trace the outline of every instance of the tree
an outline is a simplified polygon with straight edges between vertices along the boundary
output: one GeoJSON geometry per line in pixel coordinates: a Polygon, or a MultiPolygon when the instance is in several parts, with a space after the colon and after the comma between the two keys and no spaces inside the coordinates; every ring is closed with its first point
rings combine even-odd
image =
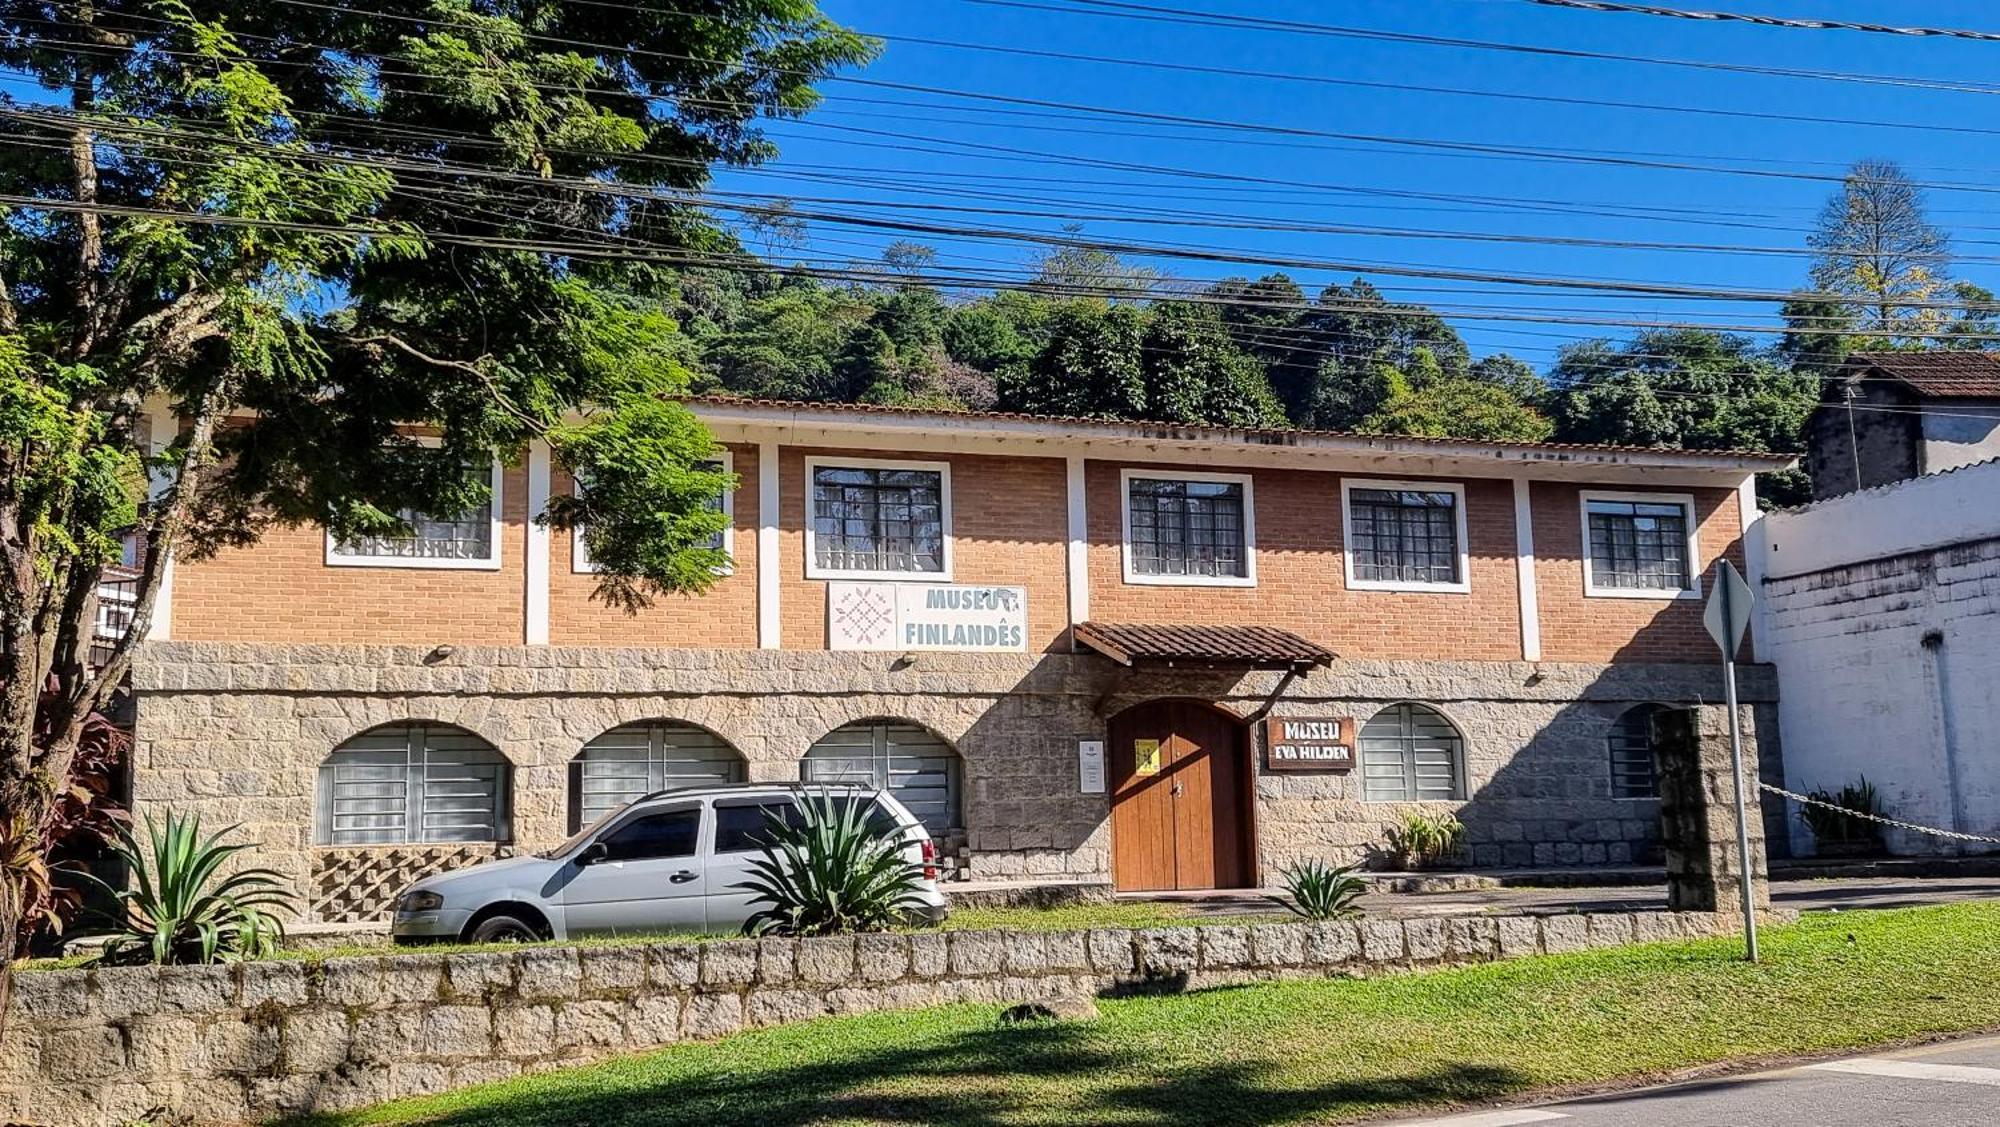
{"type": "Polygon", "coordinates": [[[1038,354],[1016,373],[1003,373],[997,383],[1001,409],[1062,416],[1147,417],[1146,377],[1140,351],[1146,320],[1144,311],[1133,305],[1111,305],[1096,298],[1058,303],[1046,325],[1046,342],[1038,354]]]}
{"type": "Polygon", "coordinates": [[[1077,298],[1094,297],[1109,301],[1138,300],[1147,297],[1164,276],[1160,271],[1151,267],[1127,262],[1116,253],[1090,244],[1082,238],[1082,224],[1070,223],[1062,227],[1067,243],[1050,248],[1037,262],[1030,290],[1051,296],[1077,298]]]}
{"type": "Polygon", "coordinates": [[[1503,384],[1462,377],[1449,377],[1398,388],[1380,409],[1363,420],[1358,429],[1364,432],[1421,436],[1533,442],[1547,441],[1555,429],[1552,423],[1503,384]]]}
{"type": "Polygon", "coordinates": [[[1143,417],[1167,421],[1255,427],[1279,427],[1285,424],[1284,413],[1266,379],[1263,366],[1237,348],[1213,306],[1177,301],[1157,303],[1150,311],[1140,348],[1146,402],[1143,417]]]}
{"type": "MultiPolygon", "coordinates": [[[[538,439],[591,489],[551,501],[550,524],[584,529],[604,598],[628,606],[711,583],[720,558],[704,544],[720,522],[706,503],[729,479],[702,467],[714,440],[673,397],[687,388],[683,341],[666,313],[675,278],[648,250],[734,254],[734,243],[684,201],[715,162],[752,163],[771,154],[754,121],[810,108],[818,78],[870,55],[871,43],[826,21],[807,0],[744,0],[700,14],[649,6],[435,3],[397,13],[258,2],[103,0],[91,4],[0,8],[4,65],[35,76],[42,95],[10,94],[0,106],[0,191],[19,203],[0,227],[0,802],[12,838],[43,822],[91,713],[119,683],[150,624],[166,561],[252,540],[272,523],[322,525],[339,539],[404,531],[400,511],[458,512],[486,501],[485,467],[538,439]],[[86,670],[99,579],[129,533],[144,545],[132,629],[97,677],[86,670]],[[435,447],[407,436],[409,424],[435,431],[435,447]]],[[[21,889],[0,880],[0,928],[12,935],[22,916],[21,889]]]]}
{"type": "Polygon", "coordinates": [[[1856,327],[1886,343],[1906,343],[1936,337],[1947,325],[1946,311],[1937,307],[1949,292],[1950,246],[1946,234],[1927,220],[1922,193],[1896,163],[1866,159],[1853,166],[1838,193],[1827,202],[1807,243],[1815,253],[1810,275],[1814,289],[1847,305],[1856,327]]]}
{"type": "Polygon", "coordinates": [[[1496,353],[1474,362],[1469,369],[1470,379],[1503,388],[1523,404],[1540,409],[1545,405],[1549,390],[1546,382],[1529,364],[1505,353],[1496,353]]]}
{"type": "Polygon", "coordinates": [[[1415,384],[1432,375],[1449,379],[1469,374],[1470,352],[1451,326],[1423,306],[1389,302],[1367,281],[1358,278],[1348,286],[1331,285],[1322,292],[1306,322],[1322,350],[1311,381],[1288,406],[1297,425],[1325,429],[1352,429],[1384,405],[1393,393],[1394,376],[1415,384]]]}

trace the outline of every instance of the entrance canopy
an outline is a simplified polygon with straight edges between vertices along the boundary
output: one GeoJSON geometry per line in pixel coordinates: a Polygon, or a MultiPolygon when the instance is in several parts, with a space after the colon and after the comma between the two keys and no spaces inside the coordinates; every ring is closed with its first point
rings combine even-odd
{"type": "Polygon", "coordinates": [[[1121,624],[1090,621],[1075,625],[1073,632],[1075,641],[1127,667],[1143,663],[1288,670],[1330,665],[1335,653],[1288,631],[1271,627],[1243,625],[1157,625],[1121,624]]]}

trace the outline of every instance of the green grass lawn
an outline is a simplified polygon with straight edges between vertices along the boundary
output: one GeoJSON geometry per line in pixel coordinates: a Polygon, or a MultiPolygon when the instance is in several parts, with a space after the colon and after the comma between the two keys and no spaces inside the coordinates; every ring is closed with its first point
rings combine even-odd
{"type": "Polygon", "coordinates": [[[639,1125],[946,1123],[967,1125],[1336,1122],[1459,1102],[1487,1101],[1542,1089],[1651,1077],[1710,1062],[1817,1052],[2000,1025],[2000,905],[1972,903],[1892,912],[1823,914],[1766,933],[1764,965],[1748,966],[1732,940],[1661,944],[1362,980],[1310,980],[1103,1001],[1097,1022],[1012,1029],[996,1027],[997,1007],[967,1005],[810,1022],[316,1120],[317,1124],[639,1125]]]}

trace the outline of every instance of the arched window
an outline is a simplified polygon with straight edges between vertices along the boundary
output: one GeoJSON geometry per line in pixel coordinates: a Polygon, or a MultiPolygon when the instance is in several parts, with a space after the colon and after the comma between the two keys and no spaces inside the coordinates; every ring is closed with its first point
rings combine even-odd
{"type": "Polygon", "coordinates": [[[1362,727],[1359,738],[1365,801],[1457,800],[1464,798],[1463,741],[1457,729],[1437,711],[1419,704],[1401,703],[1383,708],[1362,727]]]}
{"type": "Polygon", "coordinates": [[[712,733],[691,724],[660,720],[619,726],[589,741],[569,765],[569,817],[571,833],[634,799],[656,791],[744,781],[746,763],[733,747],[712,733]]]}
{"type": "Polygon", "coordinates": [[[319,769],[314,841],[328,846],[511,841],[511,766],[499,751],[472,733],[449,725],[421,722],[377,728],[347,741],[330,754],[319,769]]]}
{"type": "Polygon", "coordinates": [[[887,790],[914,813],[934,836],[962,826],[960,803],[961,770],[959,756],[949,744],[922,727],[888,721],[868,721],[844,726],[819,739],[808,751],[801,765],[801,778],[806,782],[851,783],[887,790]]]}
{"type": "Polygon", "coordinates": [[[1608,736],[1609,766],[1612,797],[1622,799],[1655,798],[1658,794],[1653,737],[1653,722],[1658,715],[1669,710],[1666,705],[1640,704],[1627,710],[1614,721],[1608,736]]]}

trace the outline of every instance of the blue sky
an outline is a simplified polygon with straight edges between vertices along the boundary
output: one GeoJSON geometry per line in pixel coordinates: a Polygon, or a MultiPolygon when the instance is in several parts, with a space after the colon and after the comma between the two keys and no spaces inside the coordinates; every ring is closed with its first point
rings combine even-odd
{"type": "MultiPolygon", "coordinates": [[[[1333,139],[1167,127],[1096,115],[1043,117],[984,114],[973,107],[1032,109],[835,81],[820,112],[767,130],[783,154],[764,170],[724,174],[722,190],[1099,215],[1085,230],[1104,239],[1181,242],[1238,254],[1783,291],[1803,284],[1806,259],[1778,254],[1617,249],[1120,222],[1136,206],[1222,223],[1269,222],[1803,249],[1806,227],[1836,185],[1825,181],[1439,153],[1333,139]],[[1618,208],[1624,214],[1578,215],[1328,191],[1329,186],[1618,208]],[[1086,163],[976,152],[967,144],[1032,150],[1086,163]],[[1104,162],[1169,166],[1188,175],[1159,176],[1106,168],[1104,162]],[[1217,180],[1213,174],[1297,182],[1299,187],[1217,180]],[[947,189],[1011,197],[969,200],[947,189]]],[[[1304,130],[1588,151],[1592,153],[1836,178],[1855,158],[1892,158],[1921,181],[1982,186],[1986,191],[1931,191],[1929,204],[1966,259],[2000,256],[2000,163],[1987,136],[1913,129],[1754,120],[1417,92],[1412,85],[2000,130],[2000,95],[1753,75],[1012,9],[962,0],[822,0],[830,16],[889,41],[863,79],[1304,130]],[[913,38],[1357,80],[1396,87],[1368,89],[1071,61],[916,43],[913,38]]],[[[1394,31],[1670,58],[1979,83],[2000,63],[2000,44],[1754,27],[1562,10],[1515,0],[1422,0],[1252,4],[1239,0],[1154,0],[1168,6],[1394,31]]],[[[1566,341],[1628,329],[1501,319],[1535,309],[1544,317],[1684,320],[1774,325],[1773,304],[1637,299],[1382,277],[1377,282],[1395,297],[1449,306],[1476,354],[1507,350],[1543,367],[1566,341]]],[[[1990,3],[1831,0],[1701,0],[1686,7],[2000,30],[1990,3]]],[[[807,256],[865,259],[899,236],[936,245],[942,264],[991,274],[1019,271],[1035,250],[1026,244],[874,232],[815,222],[807,256]]],[[[981,216],[800,203],[854,213],[1056,231],[1060,217],[981,216]]],[[[1268,272],[1268,266],[1161,260],[1157,264],[1189,280],[1268,272]]],[[[1961,260],[1956,275],[2000,289],[2000,268],[1961,260]]],[[[1310,292],[1348,272],[1290,269],[1310,292]]]]}

